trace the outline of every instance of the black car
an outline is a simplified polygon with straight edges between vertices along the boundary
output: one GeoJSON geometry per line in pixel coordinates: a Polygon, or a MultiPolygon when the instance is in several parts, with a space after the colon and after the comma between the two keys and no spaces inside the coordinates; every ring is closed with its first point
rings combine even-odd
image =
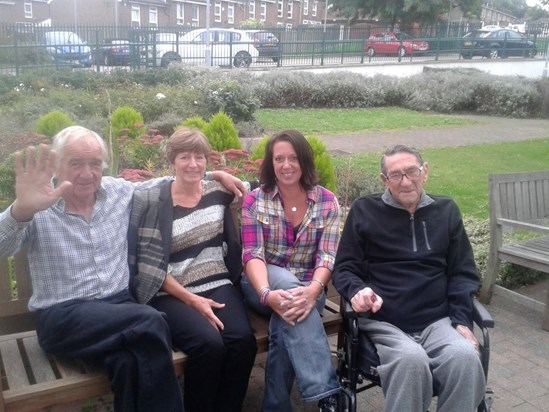
{"type": "Polygon", "coordinates": [[[493,59],[500,57],[505,58],[511,56],[528,57],[533,58],[537,53],[535,44],[523,35],[511,29],[496,27],[486,27],[472,31],[464,36],[462,46],[460,53],[464,59],[470,59],[474,56],[480,56],[493,59]]]}
{"type": "Polygon", "coordinates": [[[129,65],[130,61],[130,45],[128,40],[112,39],[107,39],[104,44],[98,49],[94,51],[95,62],[106,66],[117,65],[129,65]]]}
{"type": "Polygon", "coordinates": [[[247,33],[250,39],[253,43],[259,54],[258,57],[261,58],[267,58],[271,59],[275,62],[278,62],[279,58],[279,40],[273,33],[265,31],[259,30],[246,30],[247,33]]]}

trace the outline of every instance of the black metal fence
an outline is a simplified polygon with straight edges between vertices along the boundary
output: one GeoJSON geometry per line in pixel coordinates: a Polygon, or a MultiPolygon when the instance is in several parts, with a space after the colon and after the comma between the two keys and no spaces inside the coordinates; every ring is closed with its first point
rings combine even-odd
{"type": "MultiPolygon", "coordinates": [[[[109,71],[115,65],[130,69],[149,67],[164,67],[176,60],[190,64],[206,64],[234,67],[305,66],[344,64],[360,64],[386,60],[411,61],[419,59],[426,60],[449,60],[474,57],[463,52],[465,34],[480,27],[476,25],[452,23],[406,29],[411,38],[392,39],[385,37],[377,39],[376,47],[372,46],[370,35],[381,32],[390,33],[392,28],[386,24],[377,23],[357,26],[305,26],[292,29],[272,28],[262,30],[273,34],[274,41],[257,43],[251,35],[240,38],[225,34],[215,34],[218,28],[210,28],[210,42],[204,42],[205,34],[189,37],[184,33],[197,29],[180,27],[144,28],[106,26],[46,26],[11,24],[0,24],[0,73],[18,75],[25,72],[56,68],[68,68],[83,67],[100,72],[109,71]],[[427,46],[416,46],[425,42],[427,46]]],[[[525,35],[528,40],[534,42],[538,56],[544,56],[547,50],[549,35],[549,24],[529,24],[525,35]]],[[[510,41],[503,41],[499,56],[487,55],[483,57],[509,57],[514,55],[531,56],[521,51],[510,41]]]]}

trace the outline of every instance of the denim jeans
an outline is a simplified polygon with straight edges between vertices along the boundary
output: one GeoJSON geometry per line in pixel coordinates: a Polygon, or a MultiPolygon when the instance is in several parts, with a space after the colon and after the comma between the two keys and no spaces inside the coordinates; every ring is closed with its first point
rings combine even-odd
{"type": "MultiPolygon", "coordinates": [[[[320,315],[325,304],[326,296],[322,293],[316,304],[316,311],[312,310],[307,318],[293,327],[268,308],[260,306],[258,296],[246,275],[244,275],[241,284],[244,296],[249,305],[260,314],[270,315],[269,334],[269,349],[265,377],[265,390],[263,404],[263,411],[292,411],[290,396],[294,379],[305,402],[315,401],[339,392],[339,386],[331,357],[331,353],[320,315]]],[[[309,282],[301,282],[290,272],[283,268],[272,265],[267,265],[269,284],[272,290],[281,289],[289,289],[300,286],[307,286],[309,282]]]]}

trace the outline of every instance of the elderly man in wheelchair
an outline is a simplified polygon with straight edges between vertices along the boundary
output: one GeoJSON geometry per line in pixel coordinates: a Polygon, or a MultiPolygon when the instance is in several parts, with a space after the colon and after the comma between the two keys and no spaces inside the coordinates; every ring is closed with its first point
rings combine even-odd
{"type": "Polygon", "coordinates": [[[386,189],[383,194],[367,196],[356,200],[349,213],[340,241],[332,278],[334,286],[351,309],[347,309],[347,325],[345,350],[356,354],[345,353],[339,369],[343,391],[349,398],[341,401],[355,411],[357,383],[364,376],[383,387],[385,411],[423,412],[429,409],[433,396],[437,396],[437,411],[469,412],[490,409],[485,399],[488,358],[488,335],[485,328],[494,325],[487,312],[473,299],[479,285],[472,248],[465,231],[460,212],[454,201],[446,197],[427,195],[422,188],[428,177],[429,166],[416,149],[403,145],[396,145],[386,150],[381,162],[381,178],[386,189]],[[480,317],[484,334],[481,346],[474,332],[474,324],[480,317]]]}

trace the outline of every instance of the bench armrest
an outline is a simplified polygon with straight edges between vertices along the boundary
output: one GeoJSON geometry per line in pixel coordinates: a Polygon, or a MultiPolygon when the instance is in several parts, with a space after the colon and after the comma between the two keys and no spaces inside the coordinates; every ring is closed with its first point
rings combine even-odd
{"type": "Polygon", "coordinates": [[[549,227],[533,223],[525,222],[502,218],[498,218],[497,221],[498,224],[504,226],[508,226],[512,227],[516,229],[521,229],[533,231],[538,232],[544,234],[549,234],[549,227]]]}

